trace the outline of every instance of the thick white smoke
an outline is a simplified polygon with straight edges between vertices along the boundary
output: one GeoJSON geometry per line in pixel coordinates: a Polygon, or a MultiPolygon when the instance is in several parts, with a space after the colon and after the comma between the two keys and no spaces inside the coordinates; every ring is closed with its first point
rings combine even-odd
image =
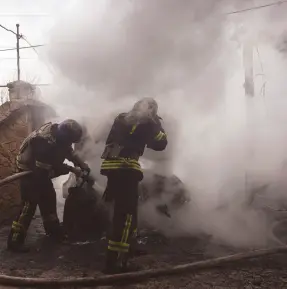
{"type": "MultiPolygon", "coordinates": [[[[163,118],[169,137],[170,146],[166,153],[152,154],[166,159],[166,174],[174,173],[182,179],[190,190],[194,202],[173,218],[170,225],[174,233],[205,231],[226,242],[238,245],[253,245],[264,244],[267,239],[267,222],[262,214],[242,206],[245,195],[245,173],[248,168],[250,187],[272,182],[270,189],[276,201],[285,194],[280,194],[286,186],[282,180],[282,163],[285,158],[287,143],[287,136],[284,125],[286,117],[284,112],[287,105],[285,98],[286,74],[284,51],[284,25],[286,21],[282,12],[287,6],[266,8],[240,14],[224,15],[231,10],[256,5],[256,1],[234,1],[205,0],[103,1],[76,1],[73,8],[60,18],[51,33],[49,57],[57,72],[55,80],[57,87],[47,100],[57,107],[61,117],[89,118],[88,128],[101,138],[101,127],[111,123],[113,116],[120,111],[128,111],[136,100],[144,96],[153,97],[159,102],[159,113],[163,118]],[[251,100],[244,96],[244,68],[242,62],[242,47],[248,44],[254,46],[255,99],[251,100]],[[215,209],[228,202],[232,202],[226,209],[219,211],[215,209]]],[[[99,174],[100,152],[97,146],[91,146],[88,156],[93,160],[93,173],[99,174]]],[[[165,220],[153,219],[159,225],[166,224],[165,220]]]]}

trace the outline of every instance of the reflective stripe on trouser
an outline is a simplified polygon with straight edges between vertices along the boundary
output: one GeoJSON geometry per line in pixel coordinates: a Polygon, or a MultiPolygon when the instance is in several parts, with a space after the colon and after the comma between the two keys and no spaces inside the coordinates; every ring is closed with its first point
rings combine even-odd
{"type": "Polygon", "coordinates": [[[106,191],[108,195],[111,195],[114,202],[113,219],[111,228],[108,239],[109,241],[107,245],[106,267],[113,271],[115,269],[126,265],[132,249],[132,231],[136,228],[137,220],[138,189],[139,177],[137,170],[126,170],[118,169],[108,174],[108,179],[106,191]]]}
{"type": "Polygon", "coordinates": [[[18,218],[12,223],[11,234],[11,240],[12,242],[16,242],[23,243],[25,239],[27,232],[31,222],[36,210],[37,205],[29,202],[24,202],[23,205],[21,212],[18,218]]]}
{"type": "Polygon", "coordinates": [[[128,241],[130,234],[130,230],[132,223],[132,215],[128,214],[127,213],[125,224],[122,233],[121,241],[120,242],[112,241],[114,240],[109,240],[108,245],[108,250],[113,251],[118,253],[118,260],[122,253],[128,253],[130,245],[129,245],[128,241]]]}

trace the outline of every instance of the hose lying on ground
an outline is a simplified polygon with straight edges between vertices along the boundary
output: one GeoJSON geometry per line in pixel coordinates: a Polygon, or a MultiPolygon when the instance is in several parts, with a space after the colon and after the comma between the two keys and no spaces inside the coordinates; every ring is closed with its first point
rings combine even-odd
{"type": "Polygon", "coordinates": [[[18,286],[23,287],[40,287],[49,286],[49,288],[59,288],[69,286],[77,287],[106,286],[113,285],[137,283],[146,279],[165,276],[178,274],[189,273],[219,266],[232,262],[236,262],[252,258],[264,256],[272,254],[287,252],[287,246],[286,246],[269,249],[265,249],[231,255],[197,262],[160,269],[152,269],[135,272],[113,275],[109,275],[92,278],[93,277],[81,278],[59,279],[46,279],[14,277],[4,275],[0,275],[0,285],[12,286],[14,287],[18,286]]]}

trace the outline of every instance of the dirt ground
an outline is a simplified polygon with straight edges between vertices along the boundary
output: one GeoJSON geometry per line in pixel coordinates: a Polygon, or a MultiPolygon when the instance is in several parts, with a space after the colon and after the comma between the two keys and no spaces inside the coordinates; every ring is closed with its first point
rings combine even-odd
{"type": "MultiPolygon", "coordinates": [[[[6,251],[6,238],[10,227],[5,227],[0,230],[1,261],[0,268],[0,273],[14,276],[48,278],[81,277],[90,277],[102,275],[101,271],[104,263],[104,254],[105,240],[99,240],[89,244],[79,244],[59,245],[52,243],[44,234],[40,217],[37,213],[30,228],[27,243],[31,248],[31,252],[24,254],[18,254],[6,251]]],[[[120,286],[121,288],[134,289],[146,288],[175,289],[185,288],[204,289],[211,288],[215,289],[234,288],[275,288],[287,288],[287,257],[284,253],[243,261],[218,268],[204,271],[194,274],[178,275],[151,280],[138,284],[120,286]]],[[[142,269],[163,268],[172,265],[182,264],[230,254],[238,252],[234,249],[221,246],[212,242],[207,238],[196,239],[192,238],[186,238],[168,239],[153,232],[146,232],[142,242],[147,241],[144,247],[149,251],[148,255],[137,257],[131,261],[142,269]]],[[[114,286],[96,288],[117,288],[114,286]]]]}

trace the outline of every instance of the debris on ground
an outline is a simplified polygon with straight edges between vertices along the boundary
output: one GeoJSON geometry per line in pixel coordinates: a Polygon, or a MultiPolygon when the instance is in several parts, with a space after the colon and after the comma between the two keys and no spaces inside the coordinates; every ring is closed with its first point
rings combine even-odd
{"type": "MultiPolygon", "coordinates": [[[[10,227],[5,227],[0,230],[1,257],[0,273],[14,276],[46,278],[50,277],[57,278],[100,276],[104,265],[106,240],[102,238],[91,241],[74,242],[70,244],[54,244],[49,238],[45,237],[42,227],[40,216],[38,214],[32,224],[28,237],[27,243],[31,248],[31,252],[27,254],[18,254],[6,251],[6,239],[10,227]]],[[[198,289],[209,288],[281,288],[287,288],[286,256],[284,253],[244,261],[193,274],[172,276],[153,280],[148,280],[143,283],[124,286],[128,289],[155,288],[194,288],[198,289]]],[[[204,240],[193,237],[168,238],[155,230],[142,230],[137,241],[148,251],[148,255],[138,256],[131,261],[143,269],[160,268],[208,259],[219,255],[223,256],[236,253],[241,250],[214,243],[211,239],[204,240]]],[[[101,288],[114,288],[110,286],[101,288]]]]}

